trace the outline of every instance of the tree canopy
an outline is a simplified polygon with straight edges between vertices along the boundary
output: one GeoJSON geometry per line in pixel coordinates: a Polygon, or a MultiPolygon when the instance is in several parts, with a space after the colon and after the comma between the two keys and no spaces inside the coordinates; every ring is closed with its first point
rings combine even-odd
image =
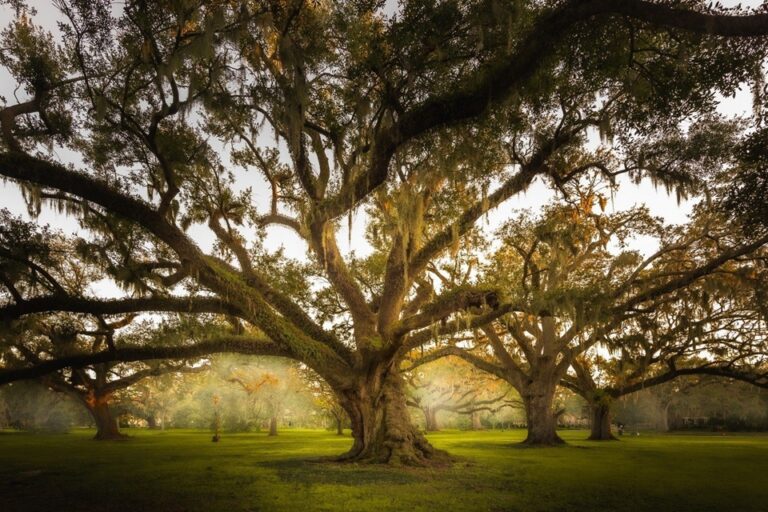
{"type": "MultiPolygon", "coordinates": [[[[758,84],[765,53],[768,13],[728,8],[692,0],[407,1],[391,13],[380,1],[130,1],[117,10],[110,3],[57,0],[58,32],[55,37],[36,25],[23,1],[7,2],[18,14],[3,32],[0,63],[16,82],[19,93],[0,108],[0,175],[18,185],[34,215],[46,204],[77,220],[80,233],[67,239],[4,214],[1,316],[10,330],[24,329],[25,319],[65,313],[97,322],[102,318],[153,312],[164,315],[163,327],[138,341],[116,335],[103,351],[55,354],[19,365],[4,355],[0,383],[87,364],[156,359],[188,359],[220,351],[275,355],[298,360],[324,378],[351,420],[354,444],[346,459],[428,465],[445,459],[409,421],[400,364],[407,353],[438,338],[482,327],[519,310],[520,299],[500,282],[472,280],[474,261],[482,245],[476,222],[540,178],[566,198],[573,182],[593,179],[613,185],[618,177],[648,178],[683,195],[705,192],[709,177],[731,166],[729,143],[746,139],[745,127],[716,118],[717,95],[731,95],[744,83],[758,84]],[[307,260],[292,259],[265,242],[265,232],[278,227],[292,231],[307,246],[307,260]],[[363,257],[341,251],[338,236],[346,221],[349,228],[362,216],[372,253],[363,257]],[[447,286],[433,272],[449,261],[468,275],[461,286],[447,286]],[[92,295],[90,285],[106,277],[126,292],[116,300],[92,295]],[[594,133],[604,142],[589,143],[594,133]]],[[[632,285],[595,309],[625,311],[654,307],[663,298],[768,242],[759,228],[744,239],[713,242],[714,252],[680,274],[635,286],[646,265],[630,254],[615,262],[632,285]]],[[[594,272],[611,264],[600,243],[601,226],[586,225],[598,235],[594,272]]],[[[642,215],[625,220],[641,230],[657,229],[642,215]]],[[[572,289],[608,286],[597,278],[572,289]]],[[[530,310],[549,326],[552,315],[530,310]]],[[[561,244],[550,255],[565,255],[571,249],[561,244]]],[[[603,219],[622,229],[620,215],[603,219]]],[[[707,246],[708,232],[690,246],[707,246]]],[[[573,303],[570,291],[554,302],[573,303]]],[[[510,238],[530,236],[511,227],[510,238]]]]}

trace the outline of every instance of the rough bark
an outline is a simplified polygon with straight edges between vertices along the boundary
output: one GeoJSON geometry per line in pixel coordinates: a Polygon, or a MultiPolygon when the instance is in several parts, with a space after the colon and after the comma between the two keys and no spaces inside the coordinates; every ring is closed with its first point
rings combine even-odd
{"type": "Polygon", "coordinates": [[[97,431],[93,439],[100,440],[114,440],[123,439],[128,437],[120,432],[117,420],[112,413],[107,400],[102,398],[96,398],[87,402],[86,406],[95,423],[97,431]]]}
{"type": "Polygon", "coordinates": [[[449,456],[444,452],[433,448],[420,431],[412,424],[400,375],[391,368],[385,369],[373,370],[352,389],[341,390],[339,394],[340,402],[350,417],[354,442],[352,448],[339,460],[377,463],[386,463],[396,465],[427,466],[449,463],[449,456]]]}
{"type": "Polygon", "coordinates": [[[588,439],[597,441],[614,440],[618,439],[611,433],[611,422],[610,405],[605,403],[590,403],[591,421],[591,432],[588,439]]]}
{"type": "Polygon", "coordinates": [[[523,395],[527,420],[527,436],[523,444],[534,446],[548,446],[564,444],[563,440],[559,437],[556,431],[557,417],[553,410],[555,385],[533,385],[523,395]]]}
{"type": "Polygon", "coordinates": [[[275,416],[271,416],[269,422],[269,436],[276,436],[278,435],[277,426],[277,419],[275,416]]]}

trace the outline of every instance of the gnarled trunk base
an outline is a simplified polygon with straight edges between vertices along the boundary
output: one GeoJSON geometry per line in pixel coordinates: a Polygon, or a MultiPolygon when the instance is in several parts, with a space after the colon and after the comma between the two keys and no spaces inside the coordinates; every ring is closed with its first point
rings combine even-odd
{"type": "Polygon", "coordinates": [[[444,465],[450,463],[450,458],[446,452],[435,449],[412,423],[403,391],[400,377],[396,372],[388,371],[372,382],[367,382],[355,390],[348,390],[341,393],[340,402],[350,416],[354,441],[352,448],[340,457],[340,461],[348,461],[415,466],[425,466],[444,465]]]}
{"type": "Polygon", "coordinates": [[[553,411],[552,406],[554,398],[554,386],[539,392],[533,392],[524,397],[527,420],[527,437],[521,444],[531,446],[555,446],[565,444],[565,441],[560,438],[556,431],[557,417],[553,411]]]}

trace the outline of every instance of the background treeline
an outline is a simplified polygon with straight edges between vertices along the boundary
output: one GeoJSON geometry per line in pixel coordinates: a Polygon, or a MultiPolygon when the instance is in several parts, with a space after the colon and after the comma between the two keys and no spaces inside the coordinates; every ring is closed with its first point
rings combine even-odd
{"type": "MultiPolygon", "coordinates": [[[[295,364],[261,358],[243,358],[221,357],[195,372],[167,374],[144,380],[113,396],[110,407],[120,428],[141,428],[158,429],[175,428],[215,430],[217,418],[222,433],[259,432],[275,434],[282,428],[349,429],[349,423],[330,393],[323,389],[324,383],[309,370],[295,364]]],[[[768,431],[768,390],[742,382],[706,377],[686,377],[623,397],[615,403],[615,422],[623,424],[627,433],[639,431],[700,431],[715,432],[768,431]]],[[[485,378],[468,364],[448,358],[422,367],[410,375],[408,391],[413,422],[425,430],[457,429],[464,430],[526,428],[525,412],[518,394],[499,380],[485,378]]],[[[80,402],[67,394],[56,391],[37,381],[21,381],[0,388],[0,428],[39,432],[66,432],[72,428],[95,427],[94,420],[80,402]]],[[[556,398],[559,428],[588,428],[590,423],[589,407],[583,398],[566,389],[561,389],[556,398]]]]}
{"type": "Polygon", "coordinates": [[[768,430],[768,391],[745,383],[711,379],[692,380],[681,380],[651,389],[641,391],[620,400],[616,408],[616,420],[633,429],[653,429],[661,431],[764,431],[768,430]]]}

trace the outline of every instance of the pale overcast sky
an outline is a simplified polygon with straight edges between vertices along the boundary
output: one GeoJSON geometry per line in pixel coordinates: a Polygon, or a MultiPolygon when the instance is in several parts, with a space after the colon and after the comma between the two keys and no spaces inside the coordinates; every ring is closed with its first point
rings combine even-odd
{"type": "MultiPolygon", "coordinates": [[[[670,196],[662,189],[655,189],[648,180],[636,186],[624,179],[621,186],[608,207],[608,211],[623,210],[641,204],[647,205],[652,214],[662,217],[669,223],[684,223],[693,205],[689,200],[679,204],[674,196],[670,196]]],[[[552,197],[552,191],[538,180],[529,190],[509,200],[489,215],[489,224],[491,228],[510,216],[513,209],[525,208],[538,209],[552,197]]],[[[304,243],[290,230],[278,227],[270,228],[266,244],[271,247],[285,246],[287,254],[303,259],[306,249],[304,243]]],[[[368,247],[363,235],[364,214],[359,210],[354,217],[353,232],[350,245],[345,220],[339,235],[339,246],[346,251],[354,249],[358,255],[366,254],[368,247]]],[[[0,205],[26,217],[26,209],[20,191],[11,183],[0,184],[0,205]]],[[[739,115],[751,112],[752,98],[748,90],[743,90],[734,98],[723,99],[719,110],[725,115],[739,115]]],[[[39,221],[71,233],[77,229],[75,221],[45,207],[39,221]]],[[[55,20],[57,12],[48,1],[32,1],[38,12],[35,21],[56,32],[55,20]]],[[[258,203],[266,206],[268,199],[265,188],[256,181],[256,172],[238,172],[243,187],[253,186],[258,203]]],[[[213,240],[213,236],[208,229],[202,226],[192,226],[189,234],[205,248],[209,248],[213,240]]],[[[0,94],[6,97],[9,103],[14,101],[14,83],[4,70],[0,70],[0,94]]],[[[6,7],[0,7],[0,25],[4,26],[13,19],[13,11],[6,7]]],[[[112,295],[120,293],[107,283],[92,292],[102,295],[112,295]]],[[[637,240],[633,246],[645,252],[656,249],[648,240],[637,240]]],[[[739,2],[745,6],[758,6],[760,1],[739,2]]],[[[72,161],[70,155],[59,152],[59,158],[72,161]]],[[[737,1],[723,1],[726,6],[736,5],[737,1]]]]}

